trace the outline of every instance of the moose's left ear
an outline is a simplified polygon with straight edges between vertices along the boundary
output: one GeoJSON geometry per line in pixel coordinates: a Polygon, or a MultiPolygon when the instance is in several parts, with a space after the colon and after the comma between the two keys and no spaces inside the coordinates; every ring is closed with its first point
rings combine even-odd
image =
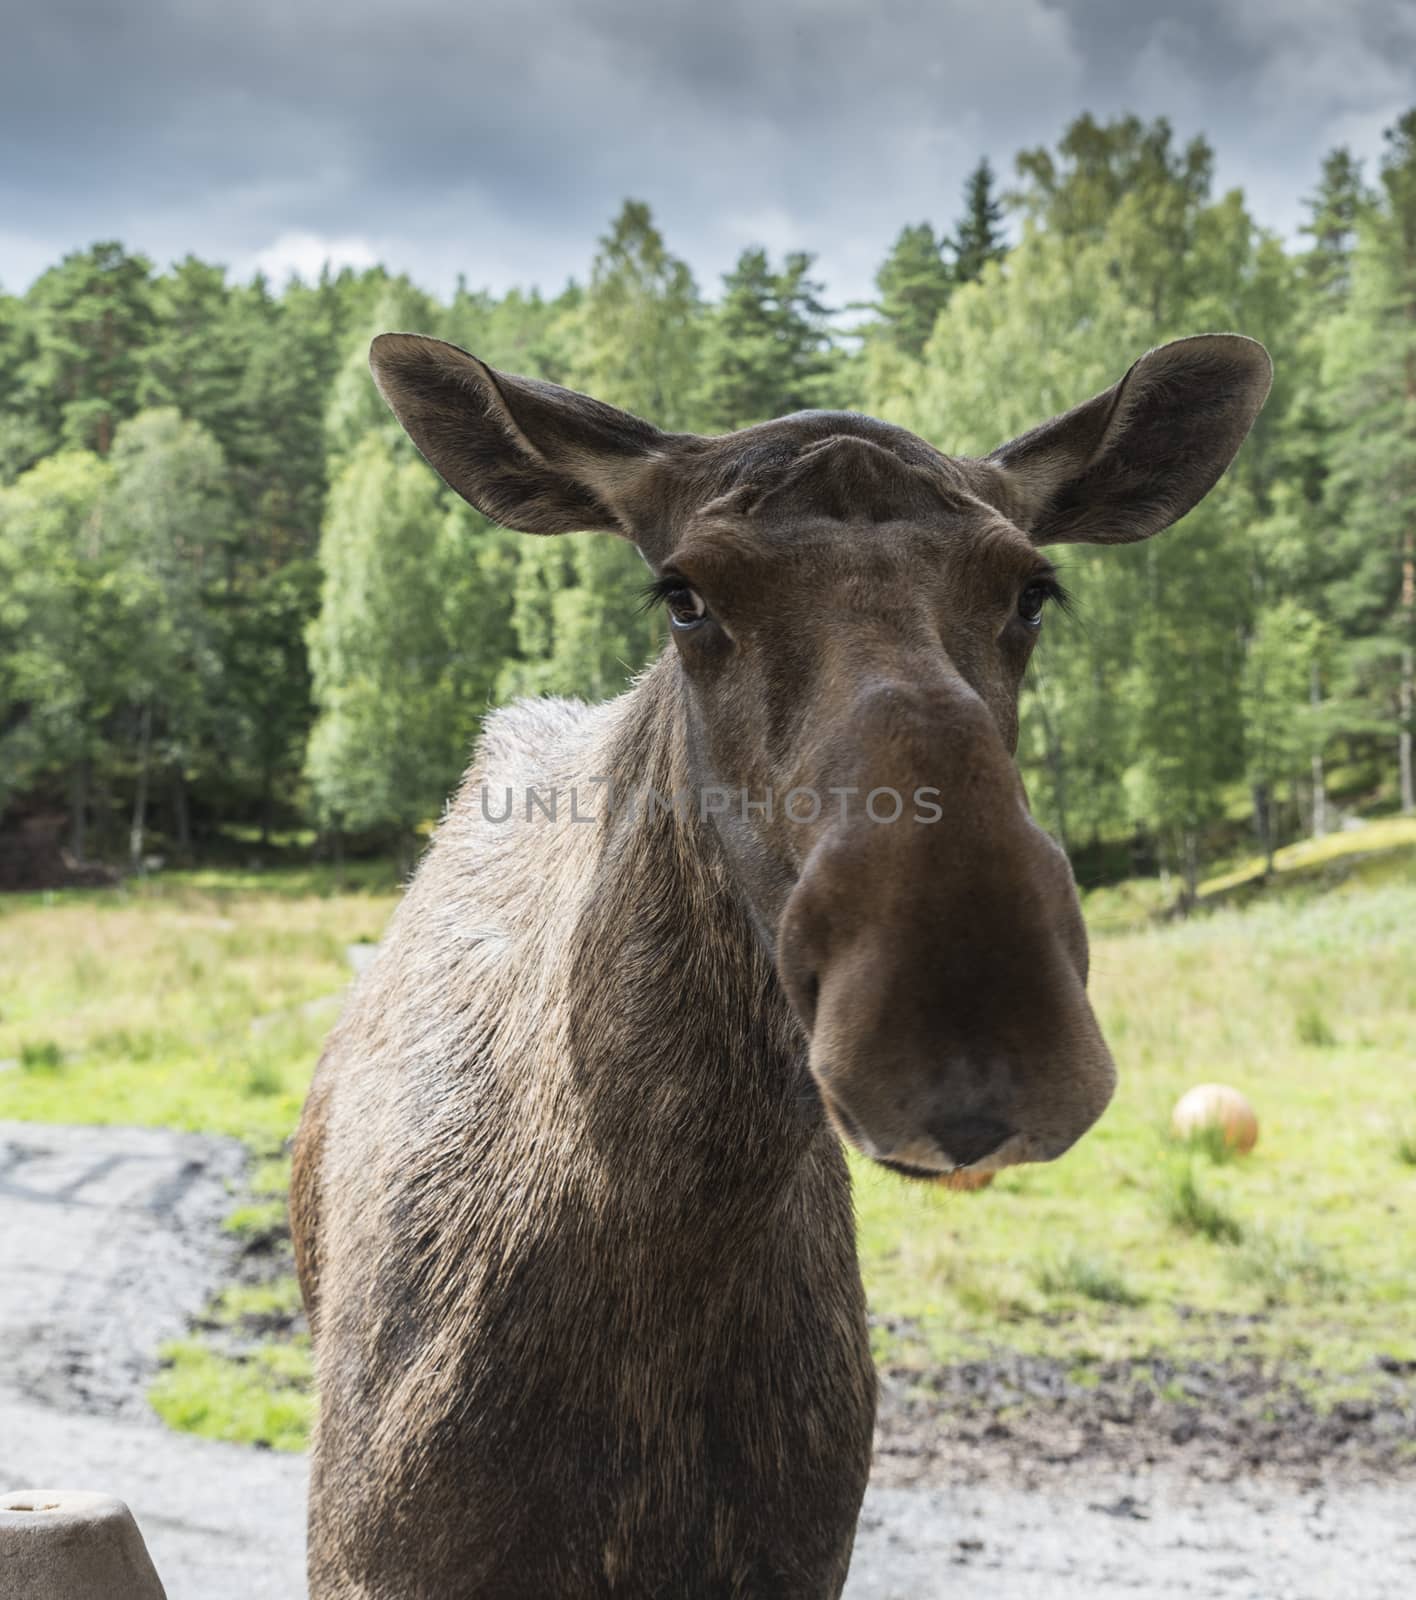
{"type": "Polygon", "coordinates": [[[584,395],[542,381],[498,372],[458,347],[427,336],[389,332],[374,339],[369,360],[379,390],[422,455],[455,491],[492,519],[510,528],[543,535],[583,530],[611,531],[629,539],[640,538],[634,506],[650,465],[681,439],[663,434],[643,420],[584,395]]]}
{"type": "Polygon", "coordinates": [[[984,480],[979,491],[1041,544],[1054,542],[1127,543],[1151,537],[1180,518],[1208,493],[1238,452],[1269,392],[1273,365],[1259,342],[1234,334],[1210,334],[1181,339],[1148,352],[1112,388],[997,449],[983,461],[971,464],[984,480]]]}

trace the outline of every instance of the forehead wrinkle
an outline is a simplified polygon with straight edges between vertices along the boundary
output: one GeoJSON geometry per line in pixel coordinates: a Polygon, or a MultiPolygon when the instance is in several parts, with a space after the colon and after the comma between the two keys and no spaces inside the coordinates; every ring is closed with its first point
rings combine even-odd
{"type": "Polygon", "coordinates": [[[872,487],[878,492],[882,469],[892,479],[897,495],[913,501],[913,515],[924,517],[942,510],[957,512],[976,502],[971,482],[963,464],[907,430],[858,413],[807,411],[708,441],[696,477],[701,497],[698,516],[761,514],[769,501],[773,504],[766,520],[783,524],[810,513],[814,490],[834,476],[846,514],[834,520],[890,520],[889,516],[871,515],[872,487]],[[859,473],[861,482],[854,493],[850,479],[859,473]],[[857,499],[859,518],[849,507],[857,499]]]}
{"type": "Polygon", "coordinates": [[[708,579],[740,578],[770,564],[772,552],[747,521],[725,519],[707,526],[696,526],[662,559],[660,570],[671,568],[682,570],[686,575],[708,579]]]}
{"type": "Polygon", "coordinates": [[[990,508],[990,521],[983,528],[970,532],[960,541],[963,546],[961,553],[967,566],[974,567],[990,564],[997,570],[1004,570],[1016,576],[1049,576],[1055,574],[1055,568],[1024,533],[1013,524],[1001,518],[990,508]]]}

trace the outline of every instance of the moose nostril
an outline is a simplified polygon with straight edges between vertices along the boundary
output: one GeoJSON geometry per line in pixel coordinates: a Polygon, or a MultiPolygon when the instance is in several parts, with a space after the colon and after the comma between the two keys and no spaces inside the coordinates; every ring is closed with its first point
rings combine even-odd
{"type": "Polygon", "coordinates": [[[801,984],[801,995],[799,1008],[804,1026],[810,1031],[814,1025],[819,993],[819,981],[815,973],[810,973],[801,984]]]}
{"type": "Polygon", "coordinates": [[[949,1158],[958,1165],[969,1165],[993,1153],[1014,1133],[1009,1125],[984,1115],[937,1119],[929,1124],[929,1132],[949,1158]]]}
{"type": "Polygon", "coordinates": [[[807,1034],[811,1034],[814,1028],[819,996],[819,982],[816,972],[810,969],[798,971],[786,960],[779,963],[779,971],[789,1000],[807,1034]]]}

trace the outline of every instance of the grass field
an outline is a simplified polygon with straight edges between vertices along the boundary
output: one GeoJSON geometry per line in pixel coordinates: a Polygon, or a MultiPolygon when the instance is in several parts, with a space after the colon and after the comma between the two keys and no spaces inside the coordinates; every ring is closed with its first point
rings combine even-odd
{"type": "MultiPolygon", "coordinates": [[[[1093,993],[1122,1076],[1115,1102],[1097,1129],[1061,1163],[1009,1171],[976,1195],[911,1185],[856,1163],[861,1245],[880,1358],[895,1367],[925,1366],[1003,1347],[1064,1358],[1080,1374],[1098,1360],[1252,1355],[1281,1365],[1324,1404],[1362,1393],[1387,1363],[1416,1359],[1416,824],[1391,821],[1295,850],[1265,887],[1244,867],[1209,886],[1214,909],[1184,922],[1147,921],[1145,888],[1106,890],[1093,898],[1093,993]],[[1178,1147],[1167,1132],[1170,1106],[1188,1085],[1216,1080],[1235,1084],[1257,1107],[1262,1133],[1252,1156],[1226,1160],[1221,1149],[1178,1147]]],[[[177,874],[118,890],[0,898],[0,1063],[0,1118],[157,1123],[240,1135],[257,1153],[256,1194],[232,1216],[236,1231],[278,1232],[288,1166],[281,1153],[347,971],[346,945],[377,936],[396,898],[390,874],[373,868],[339,893],[328,873],[177,874]]],[[[171,1422],[200,1431],[297,1447],[309,1422],[308,1351],[301,1339],[272,1346],[261,1333],[293,1303],[289,1279],[231,1290],[213,1309],[208,1330],[172,1349],[153,1398],[171,1422]]]]}

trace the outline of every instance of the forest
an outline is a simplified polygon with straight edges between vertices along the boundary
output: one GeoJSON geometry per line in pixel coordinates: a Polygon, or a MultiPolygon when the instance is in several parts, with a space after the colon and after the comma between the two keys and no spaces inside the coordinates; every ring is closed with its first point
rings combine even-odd
{"type": "Polygon", "coordinates": [[[661,622],[638,603],[647,573],[629,547],[601,536],[537,539],[495,527],[440,485],[388,414],[366,370],[369,337],[388,328],[436,333],[502,368],[583,389],[671,429],[719,432],[806,407],[855,408],[907,426],[953,454],[979,454],[1111,384],[1144,349],[1186,333],[1234,329],[1264,341],[1275,359],[1276,386],[1254,434],[1220,487],[1165,537],[1131,547],[1058,551],[1074,612],[1054,618],[1029,675],[1019,759],[1036,814],[1067,846],[1083,882],[1158,871],[1186,903],[1210,861],[1340,827],[1358,815],[1416,811],[1412,747],[1416,636],[1416,108],[1389,130],[1375,172],[1336,148],[1313,175],[1301,237],[1287,241],[1256,223],[1242,192],[1216,193],[1213,149],[1202,136],[1181,143],[1165,120],[1077,118],[1054,146],[1019,152],[1005,181],[980,161],[954,220],[908,222],[880,264],[871,303],[828,307],[809,254],[748,249],[708,295],[639,201],[625,201],[577,280],[557,292],[457,290],[445,301],[378,267],[273,286],[190,256],[164,270],[113,241],[74,251],[18,295],[0,294],[0,837],[52,826],[70,864],[183,862],[283,840],[318,849],[410,852],[446,804],[486,709],[520,694],[613,695],[661,645],[661,622]]]}

